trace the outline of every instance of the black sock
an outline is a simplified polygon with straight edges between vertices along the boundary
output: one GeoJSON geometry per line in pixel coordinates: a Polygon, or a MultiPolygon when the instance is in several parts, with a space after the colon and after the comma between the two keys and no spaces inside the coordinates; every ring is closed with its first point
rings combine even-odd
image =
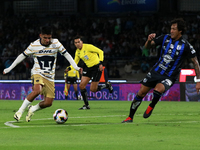
{"type": "Polygon", "coordinates": [[[143,97],[141,97],[137,95],[136,95],[132,103],[131,104],[129,116],[132,120],[133,118],[133,117],[137,109],[140,105],[142,101],[143,97]]]}
{"type": "Polygon", "coordinates": [[[75,91],[75,94],[78,101],[78,91],[75,91]]]}
{"type": "Polygon", "coordinates": [[[97,91],[101,91],[103,89],[108,87],[107,84],[100,84],[102,85],[98,85],[97,91]]]}
{"type": "Polygon", "coordinates": [[[161,97],[162,95],[163,94],[155,90],[153,91],[153,95],[152,102],[148,105],[151,106],[153,109],[161,97]]]}
{"type": "Polygon", "coordinates": [[[88,106],[89,104],[87,95],[87,91],[88,90],[85,89],[81,90],[81,94],[83,98],[85,105],[88,106]]]}

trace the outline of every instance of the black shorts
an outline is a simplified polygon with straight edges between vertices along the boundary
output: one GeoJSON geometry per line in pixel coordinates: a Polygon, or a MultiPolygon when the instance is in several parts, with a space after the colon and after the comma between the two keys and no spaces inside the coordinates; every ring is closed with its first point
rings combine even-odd
{"type": "Polygon", "coordinates": [[[94,66],[87,68],[89,67],[85,67],[83,71],[83,76],[89,77],[92,81],[97,82],[99,81],[101,77],[102,71],[99,70],[99,64],[98,64],[94,66]]]}
{"type": "Polygon", "coordinates": [[[77,77],[67,77],[67,82],[65,83],[70,84],[77,84],[77,77]]]}
{"type": "Polygon", "coordinates": [[[146,76],[140,83],[141,83],[145,86],[153,88],[157,85],[155,84],[162,83],[165,87],[165,91],[166,91],[172,87],[176,80],[175,78],[172,78],[165,75],[161,75],[153,71],[150,71],[146,76]]]}

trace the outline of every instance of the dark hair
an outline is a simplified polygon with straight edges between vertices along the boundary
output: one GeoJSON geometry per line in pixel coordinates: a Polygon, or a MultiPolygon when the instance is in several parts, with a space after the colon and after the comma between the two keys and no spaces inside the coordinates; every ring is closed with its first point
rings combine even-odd
{"type": "Polygon", "coordinates": [[[50,35],[52,34],[52,28],[49,26],[43,26],[41,29],[41,34],[45,34],[50,35]]]}
{"type": "Polygon", "coordinates": [[[77,39],[81,39],[82,41],[81,36],[78,35],[74,37],[73,40],[77,39]]]}
{"type": "Polygon", "coordinates": [[[177,27],[179,31],[182,31],[181,35],[182,34],[183,35],[185,33],[186,29],[186,22],[182,19],[184,18],[177,18],[175,19],[174,19],[171,21],[171,25],[177,23],[177,27]]]}

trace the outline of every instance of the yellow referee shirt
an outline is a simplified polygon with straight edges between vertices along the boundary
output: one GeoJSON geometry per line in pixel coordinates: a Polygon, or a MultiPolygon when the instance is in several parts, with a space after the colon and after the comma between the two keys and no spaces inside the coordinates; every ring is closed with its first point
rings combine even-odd
{"type": "Polygon", "coordinates": [[[75,70],[71,65],[71,70],[66,73],[64,73],[64,77],[77,77],[78,80],[80,78],[79,71],[75,70]]]}
{"type": "MultiPolygon", "coordinates": [[[[101,61],[103,62],[104,58],[104,52],[100,49],[90,44],[83,44],[83,46],[81,50],[80,49],[76,49],[75,58],[74,60],[76,64],[78,64],[81,58],[83,60],[87,67],[89,67],[89,68],[95,65],[99,64],[100,60],[101,61]]],[[[70,67],[72,67],[71,65],[70,67]]]]}

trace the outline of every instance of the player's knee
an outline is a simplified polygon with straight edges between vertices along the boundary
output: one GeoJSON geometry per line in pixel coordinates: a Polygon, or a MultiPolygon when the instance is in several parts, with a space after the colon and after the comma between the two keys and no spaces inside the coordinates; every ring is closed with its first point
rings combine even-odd
{"type": "Polygon", "coordinates": [[[52,102],[46,102],[45,105],[47,107],[51,107],[52,106],[52,102]]]}
{"type": "Polygon", "coordinates": [[[145,97],[147,93],[148,92],[143,92],[141,91],[136,94],[141,97],[145,97]]]}
{"type": "Polygon", "coordinates": [[[80,90],[86,89],[85,88],[85,86],[80,84],[79,86],[80,90]]]}

